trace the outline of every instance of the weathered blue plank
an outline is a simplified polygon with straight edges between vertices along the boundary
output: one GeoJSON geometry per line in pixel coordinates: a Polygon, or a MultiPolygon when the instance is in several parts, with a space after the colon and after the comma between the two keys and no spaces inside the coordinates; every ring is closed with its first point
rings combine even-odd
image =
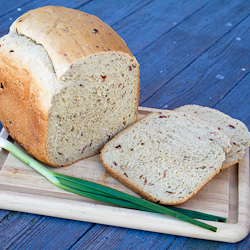
{"type": "Polygon", "coordinates": [[[131,13],[137,12],[138,10],[148,4],[148,3],[153,0],[128,0],[124,1],[110,0],[99,0],[95,1],[91,1],[85,5],[79,8],[79,10],[98,16],[99,18],[108,24],[112,26],[113,25],[120,20],[121,20],[131,15],[131,13]]]}
{"type": "MultiPolygon", "coordinates": [[[[206,6],[208,2],[207,0],[179,1],[172,0],[165,4],[160,0],[155,0],[146,5],[135,13],[132,14],[112,26],[125,40],[128,46],[134,54],[138,55],[137,54],[155,41],[179,25],[195,13],[199,11],[206,6]]],[[[148,65],[152,65],[151,61],[148,65]]]]}
{"type": "Polygon", "coordinates": [[[97,224],[80,239],[78,241],[71,249],[73,250],[88,249],[94,250],[103,249],[115,250],[117,249],[121,250],[134,249],[156,250],[161,249],[169,249],[174,250],[179,249],[183,250],[188,249],[212,249],[210,250],[219,249],[244,249],[244,246],[249,247],[249,237],[240,242],[235,244],[204,240],[188,238],[184,237],[150,232],[130,229],[114,227],[106,226],[97,224]]]}
{"type": "Polygon", "coordinates": [[[187,104],[195,104],[212,107],[216,105],[238,82],[248,74],[250,65],[250,61],[249,57],[250,53],[250,48],[246,45],[250,38],[250,30],[249,26],[250,20],[250,16],[241,23],[221,39],[174,78],[166,84],[150,97],[147,101],[143,102],[143,105],[153,107],[161,108],[166,106],[171,109],[187,104]]]}
{"type": "Polygon", "coordinates": [[[72,248],[72,250],[83,249],[91,249],[95,250],[100,249],[119,249],[123,250],[128,249],[149,249],[149,246],[153,246],[157,248],[154,249],[161,249],[164,241],[164,249],[168,249],[168,248],[172,243],[170,242],[178,236],[167,236],[163,234],[155,233],[144,231],[122,228],[105,226],[103,225],[96,225],[92,230],[88,232],[80,239],[78,241],[72,248]],[[97,236],[96,232],[99,232],[97,236]]]}
{"type": "Polygon", "coordinates": [[[52,0],[54,1],[48,0],[39,1],[41,0],[36,0],[34,1],[29,1],[23,5],[19,5],[19,2],[15,2],[17,7],[11,9],[13,9],[13,10],[4,15],[0,15],[0,37],[8,33],[9,28],[13,21],[18,17],[24,13],[32,9],[34,9],[42,6],[51,5],[58,5],[66,7],[77,8],[83,5],[89,1],[87,0],[76,0],[72,1],[52,0]]]}
{"type": "MultiPolygon", "coordinates": [[[[249,114],[250,108],[250,73],[249,73],[229,92],[217,105],[216,103],[215,108],[230,115],[231,116],[242,121],[247,125],[248,129],[250,129],[250,112],[249,114]]],[[[249,63],[248,69],[250,68],[250,64],[249,63]]],[[[248,55],[249,57],[250,55],[250,51],[248,55]]]]}
{"type": "MultiPolygon", "coordinates": [[[[38,221],[41,217],[36,215],[27,214],[18,212],[10,212],[1,220],[0,227],[0,249],[4,249],[8,247],[14,242],[31,227],[34,222],[38,221]]],[[[1,210],[4,211],[6,210],[1,210]]]]}
{"type": "MultiPolygon", "coordinates": [[[[191,101],[208,104],[243,121],[250,127],[249,108],[250,89],[249,62],[246,57],[249,56],[249,30],[244,25],[242,19],[249,23],[249,19],[245,19],[250,13],[250,5],[248,1],[208,1],[183,1],[113,1],[83,1],[47,0],[45,1],[29,1],[21,7],[22,11],[16,11],[22,1],[17,1],[13,6],[13,10],[6,14],[0,8],[0,32],[6,33],[11,22],[22,13],[39,6],[49,4],[67,6],[75,8],[81,6],[82,10],[96,15],[113,26],[116,31],[123,37],[132,51],[137,57],[141,65],[142,80],[141,103],[154,107],[162,107],[168,103],[165,98],[171,93],[178,94],[171,99],[170,106],[175,107],[181,99],[183,104],[191,101]],[[235,41],[233,35],[242,38],[235,41]],[[220,75],[214,83],[214,75],[220,75]],[[215,94],[207,99],[208,93],[215,94]],[[191,88],[186,89],[185,81],[191,88]],[[237,46],[233,46],[236,41],[239,42],[237,46]]],[[[208,241],[128,229],[34,215],[0,210],[0,249],[110,249],[234,249],[250,249],[250,235],[244,240],[235,244],[208,241]]],[[[8,1],[6,6],[12,6],[8,1]]]]}
{"type": "Polygon", "coordinates": [[[5,222],[1,222],[0,227],[0,250],[7,249],[53,249],[53,250],[57,249],[61,250],[65,249],[69,249],[75,242],[91,228],[92,224],[88,223],[70,220],[54,218],[45,216],[40,216],[31,214],[12,212],[6,219],[5,217],[5,222]]]}
{"type": "Polygon", "coordinates": [[[175,77],[184,69],[218,41],[222,37],[241,21],[248,16],[250,9],[250,5],[245,2],[239,1],[229,1],[226,9],[223,1],[211,1],[206,6],[179,25],[138,54],[137,57],[141,66],[141,89],[140,104],[144,105],[145,101],[154,93],[168,82],[175,77]],[[230,22],[232,26],[226,25],[230,22]]]}
{"type": "Polygon", "coordinates": [[[0,210],[0,223],[2,223],[2,222],[6,216],[8,216],[10,213],[10,211],[6,210],[0,210]]]}
{"type": "Polygon", "coordinates": [[[1,0],[0,3],[1,8],[0,17],[1,17],[8,13],[8,12],[13,11],[13,10],[21,7],[25,4],[31,1],[29,0],[19,0],[17,5],[17,1],[16,0],[12,0],[6,1],[1,0]]]}

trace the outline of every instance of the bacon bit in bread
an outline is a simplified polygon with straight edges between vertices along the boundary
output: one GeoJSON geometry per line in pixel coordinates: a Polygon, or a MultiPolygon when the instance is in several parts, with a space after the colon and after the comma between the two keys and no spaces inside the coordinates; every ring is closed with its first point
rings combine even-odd
{"type": "Polygon", "coordinates": [[[86,149],[87,145],[84,147],[83,148],[81,152],[82,155],[85,149],[86,149]]]}
{"type": "Polygon", "coordinates": [[[101,74],[102,80],[103,83],[107,77],[106,75],[102,76],[101,74]]]}

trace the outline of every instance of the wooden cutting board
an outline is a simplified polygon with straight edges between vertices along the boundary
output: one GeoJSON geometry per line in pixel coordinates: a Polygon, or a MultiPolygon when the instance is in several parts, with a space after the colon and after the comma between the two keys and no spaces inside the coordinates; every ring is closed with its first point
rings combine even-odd
{"type": "MultiPolygon", "coordinates": [[[[196,195],[191,199],[178,207],[185,208],[225,217],[227,218],[227,223],[215,222],[205,222],[218,228],[217,232],[212,232],[178,220],[164,215],[127,209],[93,200],[72,194],[58,188],[49,182],[43,177],[11,154],[2,149],[0,152],[0,208],[10,210],[32,213],[76,220],[110,225],[176,235],[227,242],[236,242],[241,240],[247,236],[249,232],[250,203],[249,190],[249,150],[247,149],[244,157],[241,162],[221,172],[196,195]]],[[[136,196],[138,196],[128,189],[112,178],[106,171],[102,165],[98,154],[64,168],[55,168],[47,167],[56,172],[88,180],[105,185],[136,196]]],[[[139,108],[139,119],[151,112],[157,110],[146,108],[139,108]]],[[[7,132],[3,129],[0,135],[6,138],[8,137],[7,132]]]]}

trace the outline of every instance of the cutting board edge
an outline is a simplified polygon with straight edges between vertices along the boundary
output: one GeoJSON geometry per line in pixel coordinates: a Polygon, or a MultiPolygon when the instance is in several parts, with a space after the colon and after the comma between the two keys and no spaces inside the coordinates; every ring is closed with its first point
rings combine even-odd
{"type": "Polygon", "coordinates": [[[218,231],[215,233],[178,220],[176,219],[157,214],[123,208],[108,206],[103,205],[71,200],[63,200],[59,198],[30,194],[21,193],[10,191],[0,190],[0,203],[2,209],[13,210],[13,205],[15,205],[15,211],[42,215],[81,221],[128,228],[141,230],[187,237],[233,243],[237,242],[243,239],[249,234],[249,229],[247,223],[239,222],[235,224],[231,224],[216,222],[205,222],[209,224],[217,227],[218,231]],[[112,221],[110,219],[112,215],[112,221]]]}
{"type": "MultiPolygon", "coordinates": [[[[249,217],[246,212],[250,210],[250,199],[244,200],[244,198],[249,197],[249,177],[249,164],[249,149],[247,149],[245,155],[239,165],[241,165],[238,178],[239,178],[238,195],[239,195],[238,222],[234,224],[209,222],[209,224],[214,225],[218,227],[218,232],[216,233],[208,232],[206,229],[204,235],[200,233],[200,228],[196,227],[187,223],[182,222],[167,218],[167,223],[170,227],[163,226],[160,230],[157,225],[161,222],[159,220],[156,226],[152,226],[152,222],[146,223],[135,219],[133,226],[128,224],[127,216],[128,212],[133,216],[136,216],[147,213],[147,217],[142,217],[147,221],[149,217],[147,212],[138,211],[96,204],[74,200],[60,200],[60,198],[34,194],[21,193],[13,191],[0,190],[0,206],[2,209],[13,210],[13,203],[16,204],[14,210],[17,211],[44,215],[69,219],[84,221],[109,225],[149,231],[183,236],[203,239],[220,241],[234,243],[244,239],[250,231],[249,222],[249,217]],[[81,216],[77,219],[76,216],[68,216],[65,211],[61,209],[61,205],[65,205],[65,202],[77,204],[77,207],[88,207],[88,213],[84,212],[79,212],[81,216]],[[106,212],[108,214],[112,213],[119,218],[121,211],[126,214],[126,220],[119,222],[119,219],[115,220],[111,223],[109,219],[105,220],[103,217],[103,213],[101,213],[100,217],[96,217],[96,207],[100,208],[102,212],[106,212]],[[35,201],[39,204],[41,198],[44,201],[53,203],[54,207],[50,210],[46,208],[45,211],[37,211],[37,207],[33,207],[35,201]],[[187,227],[188,227],[187,233],[182,230],[187,227]],[[89,211],[93,211],[93,205],[94,207],[94,215],[89,211]],[[56,214],[58,211],[62,211],[60,215],[56,214]],[[174,227],[170,222],[175,221],[174,227]],[[57,212],[55,210],[56,206],[58,208],[57,212]],[[190,234],[190,229],[194,233],[190,234]],[[244,193],[244,197],[242,197],[242,192],[244,193]],[[18,198],[22,197],[23,201],[18,198]],[[138,225],[142,222],[142,226],[138,225]]],[[[139,112],[144,113],[158,111],[161,109],[156,109],[143,107],[139,107],[139,112]]],[[[3,129],[0,135],[7,138],[8,133],[3,129]]],[[[153,214],[149,216],[154,222],[154,218],[159,218],[160,215],[153,214]]],[[[43,208],[42,201],[38,208],[43,208]]],[[[69,212],[72,212],[72,208],[68,207],[69,212]]]]}

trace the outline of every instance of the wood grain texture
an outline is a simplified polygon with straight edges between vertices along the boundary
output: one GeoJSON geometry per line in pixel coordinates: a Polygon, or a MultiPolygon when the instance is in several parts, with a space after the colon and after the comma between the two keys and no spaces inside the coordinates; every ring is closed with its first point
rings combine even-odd
{"type": "MultiPolygon", "coordinates": [[[[29,225],[23,226],[22,234],[15,235],[15,237],[10,237],[6,245],[10,249],[28,249],[31,245],[33,249],[67,249],[71,248],[75,241],[82,237],[91,227],[91,223],[84,223],[77,221],[68,220],[49,217],[43,217],[35,215],[28,214],[30,221],[29,225]],[[55,238],[54,232],[58,235],[55,238]],[[39,235],[39,240],[37,240],[37,235],[39,235]],[[67,237],[64,236],[67,234],[67,237]]],[[[20,225],[24,221],[28,221],[23,218],[26,214],[21,214],[20,218],[15,221],[20,225]]],[[[8,226],[12,228],[11,224],[8,226]]]]}
{"type": "MultiPolygon", "coordinates": [[[[145,102],[143,104],[147,106],[163,107],[167,105],[171,109],[187,104],[197,104],[210,107],[214,107],[218,103],[248,74],[248,71],[243,69],[249,69],[250,65],[249,58],[249,48],[241,41],[248,41],[250,38],[250,29],[249,27],[250,17],[247,17],[244,21],[224,36],[192,63],[174,78],[161,88],[145,102]],[[193,98],[194,92],[197,96],[195,99],[193,98]]],[[[244,104],[238,107],[246,106],[244,104]]],[[[234,100],[238,100],[235,97],[234,100]]]]}
{"type": "Polygon", "coordinates": [[[249,111],[250,103],[250,96],[249,92],[250,80],[250,76],[249,72],[248,72],[245,77],[240,80],[223,99],[217,104],[216,104],[215,108],[221,110],[221,111],[229,114],[233,117],[237,119],[239,119],[245,123],[250,130],[250,119],[249,112],[247,116],[246,113],[248,109],[249,111]]]}
{"type": "Polygon", "coordinates": [[[115,25],[117,23],[121,20],[125,19],[133,13],[138,13],[138,12],[142,7],[144,10],[144,6],[146,6],[153,0],[129,0],[125,1],[107,0],[104,3],[102,0],[98,0],[96,1],[91,1],[79,8],[79,10],[83,11],[87,13],[92,14],[97,16],[102,20],[111,26],[115,25]]]}
{"type": "MultiPolygon", "coordinates": [[[[158,89],[161,94],[164,91],[170,98],[175,95],[174,91],[177,91],[181,96],[186,89],[196,95],[195,91],[187,85],[175,85],[170,93],[169,91],[160,88],[173,79],[178,82],[182,80],[179,74],[186,68],[189,68],[187,70],[192,73],[191,63],[199,57],[232,29],[232,26],[225,25],[230,21],[230,23],[235,24],[243,21],[249,13],[250,7],[246,2],[242,3],[233,1],[229,1],[226,9],[223,8],[224,3],[220,1],[215,5],[213,0],[210,3],[194,14],[184,22],[177,26],[170,32],[163,36],[144,50],[137,54],[137,58],[141,66],[141,81],[142,85],[141,92],[140,105],[149,106],[145,101],[153,95],[158,89]]],[[[153,105],[153,107],[160,108],[159,103],[153,105]]],[[[197,93],[197,97],[199,97],[199,93],[197,93]]],[[[190,82],[193,82],[191,77],[190,82]]],[[[201,62],[206,63],[206,61],[201,62]]]]}
{"type": "Polygon", "coordinates": [[[175,0],[168,1],[168,4],[163,5],[161,0],[155,0],[157,1],[152,1],[127,17],[117,22],[112,26],[125,40],[132,52],[136,55],[143,50],[143,51],[147,50],[147,47],[172,30],[177,26],[184,22],[191,16],[205,7],[208,1],[196,1],[198,0],[190,1],[173,1],[175,0]],[[137,27],[133,29],[130,27],[137,27]]]}
{"type": "MultiPolygon", "coordinates": [[[[226,169],[220,173],[190,200],[178,206],[180,207],[216,215],[228,218],[228,223],[220,223],[208,222],[218,228],[217,234],[166,216],[121,208],[75,195],[67,192],[56,187],[39,174],[11,154],[9,154],[0,172],[0,200],[1,208],[50,216],[63,218],[104,224],[129,228],[205,239],[209,239],[228,242],[235,242],[244,238],[249,233],[248,220],[248,211],[250,207],[248,198],[249,196],[249,157],[248,153],[239,164],[238,171],[234,172],[230,172],[231,169],[226,169]],[[231,173],[238,174],[239,182],[231,184],[229,177],[231,173]],[[230,189],[233,194],[238,193],[238,199],[229,199],[230,195],[230,189]],[[234,203],[231,206],[230,201],[234,203]]],[[[68,167],[55,169],[56,172],[99,183],[136,196],[133,192],[122,185],[108,175],[100,160],[99,155],[95,155],[68,167]]],[[[146,108],[139,108],[139,119],[150,112],[158,110],[146,108]]]]}
{"type": "MultiPolygon", "coordinates": [[[[221,0],[207,1],[159,1],[155,0],[143,1],[112,1],[90,1],[75,0],[71,1],[60,0],[42,1],[34,0],[6,1],[0,0],[0,35],[6,34],[10,25],[14,19],[26,11],[47,4],[66,6],[74,8],[79,8],[97,15],[110,24],[125,40],[141,64],[141,89],[140,104],[158,108],[171,108],[183,99],[183,103],[187,105],[189,101],[199,104],[207,103],[228,114],[243,121],[250,129],[249,106],[250,108],[249,63],[250,54],[248,41],[241,38],[244,33],[241,28],[248,22],[250,2],[246,1],[221,0]],[[213,80],[212,75],[222,70],[228,73],[228,77],[217,81],[208,81],[203,75],[213,80]],[[236,36],[242,39],[231,42],[240,42],[234,48],[224,37],[235,31],[236,36]],[[202,88],[214,95],[214,99],[204,96],[204,100],[199,95],[202,88]],[[230,87],[226,86],[227,91],[218,86],[223,82],[229,81],[230,87]],[[208,51],[213,51],[214,58],[208,56],[209,60],[202,55],[208,51]],[[179,86],[179,81],[193,82],[188,86],[179,86]],[[240,73],[241,61],[245,61],[244,70],[240,73]],[[194,62],[199,62],[195,71],[191,66],[194,62]],[[169,92],[167,85],[176,81],[169,92]],[[171,94],[179,93],[177,98],[172,98],[171,94]],[[199,81],[200,85],[196,88],[194,81],[199,81]],[[232,58],[231,53],[239,53],[235,55],[236,59],[232,58]],[[160,101],[154,96],[159,95],[160,101]],[[197,76],[201,77],[203,81],[199,80],[197,76]],[[234,63],[228,62],[230,58],[234,63]]],[[[203,240],[137,230],[42,216],[4,210],[0,210],[0,249],[101,249],[250,249],[250,234],[242,241],[234,244],[203,240]],[[64,227],[68,230],[60,230],[60,226],[64,227]]]]}
{"type": "Polygon", "coordinates": [[[1,16],[0,14],[0,37],[8,33],[10,25],[12,24],[15,19],[23,14],[28,11],[32,9],[48,5],[58,5],[66,7],[77,8],[78,8],[85,4],[89,0],[82,0],[66,1],[56,0],[52,1],[48,0],[40,1],[41,0],[37,0],[33,1],[26,1],[22,4],[21,5],[22,2],[16,1],[17,7],[15,7],[11,10],[5,15],[1,16]]]}
{"type": "Polygon", "coordinates": [[[1,1],[1,10],[0,17],[5,16],[10,12],[14,10],[12,9],[16,9],[17,12],[22,10],[20,10],[21,7],[29,2],[29,0],[20,0],[18,3],[18,5],[16,5],[16,1],[14,0],[11,0],[7,1],[1,1]]]}

